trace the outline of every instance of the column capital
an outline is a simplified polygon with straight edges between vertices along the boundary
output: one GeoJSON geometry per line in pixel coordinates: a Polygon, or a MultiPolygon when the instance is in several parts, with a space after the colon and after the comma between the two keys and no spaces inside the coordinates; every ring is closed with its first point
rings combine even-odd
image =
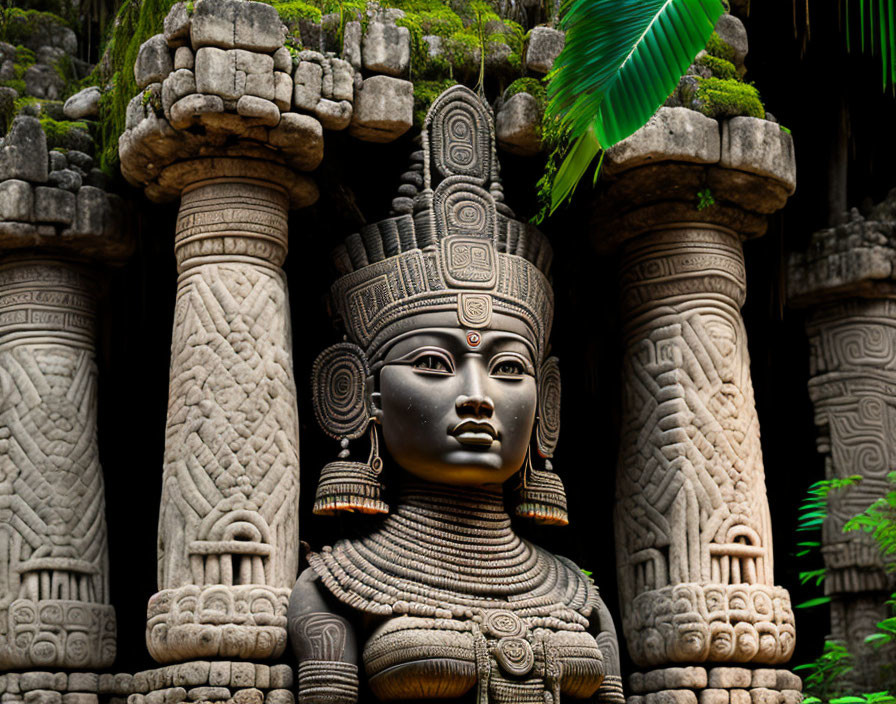
{"type": "Polygon", "coordinates": [[[628,240],[653,229],[685,223],[703,223],[729,229],[745,240],[765,233],[769,215],[782,208],[796,187],[795,155],[791,136],[776,123],[751,117],[737,117],[719,122],[689,108],[662,108],[642,129],[607,151],[604,163],[603,189],[592,205],[591,221],[592,243],[599,252],[611,253],[628,240]]]}

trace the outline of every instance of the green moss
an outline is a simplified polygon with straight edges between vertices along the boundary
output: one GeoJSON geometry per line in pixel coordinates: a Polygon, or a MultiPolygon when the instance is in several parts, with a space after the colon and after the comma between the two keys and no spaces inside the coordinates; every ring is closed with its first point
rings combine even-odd
{"type": "Polygon", "coordinates": [[[706,46],[707,53],[715,57],[731,62],[733,62],[735,54],[734,50],[730,45],[723,41],[717,33],[713,32],[706,46]]]}
{"type": "Polygon", "coordinates": [[[706,53],[696,60],[698,64],[708,69],[712,72],[713,77],[723,79],[737,79],[738,75],[736,67],[732,62],[719,58],[708,53],[706,53]]]}
{"type": "Polygon", "coordinates": [[[432,104],[441,93],[458,83],[452,79],[443,79],[441,80],[428,81],[422,80],[414,82],[414,125],[421,128],[427,113],[432,104]]]}
{"type": "Polygon", "coordinates": [[[14,89],[20,96],[25,94],[26,90],[25,84],[24,80],[20,79],[9,79],[4,81],[0,81],[0,86],[9,87],[14,89]]]}
{"type": "Polygon", "coordinates": [[[71,133],[76,130],[87,131],[88,129],[87,123],[82,121],[59,121],[46,117],[42,117],[40,122],[47,139],[48,148],[52,149],[60,147],[65,147],[70,143],[71,133]]]}
{"type": "Polygon", "coordinates": [[[33,36],[45,33],[49,27],[56,25],[71,28],[70,23],[58,15],[33,9],[23,9],[19,7],[12,7],[0,9],[0,40],[16,45],[29,43],[33,36]]]}
{"type": "Polygon", "coordinates": [[[704,78],[697,78],[696,101],[692,104],[702,113],[713,118],[741,116],[748,116],[760,118],[765,118],[765,111],[757,90],[754,86],[734,79],[704,78]]]}
{"type": "Polygon", "coordinates": [[[539,109],[543,111],[546,99],[546,89],[544,83],[539,79],[528,77],[524,77],[516,80],[509,85],[505,91],[504,96],[506,100],[518,93],[527,93],[531,95],[536,99],[539,109]]]}

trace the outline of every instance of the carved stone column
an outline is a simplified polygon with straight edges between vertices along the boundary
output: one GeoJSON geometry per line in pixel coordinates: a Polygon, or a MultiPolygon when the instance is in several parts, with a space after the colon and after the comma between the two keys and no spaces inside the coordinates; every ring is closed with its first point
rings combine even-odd
{"type": "Polygon", "coordinates": [[[787,662],[794,648],[794,619],[787,590],[775,585],[769,511],[744,324],[740,312],[746,296],[746,278],[741,240],[764,232],[767,214],[781,207],[794,186],[792,143],[776,124],[752,118],[735,118],[722,124],[684,108],[663,108],[649,125],[608,153],[608,186],[596,212],[595,242],[604,250],[619,244],[624,345],[621,446],[617,473],[616,546],[624,632],[631,657],[640,666],[654,669],[630,678],[635,695],[668,690],[678,702],[730,702],[795,700],[800,680],[787,672],[754,668],[787,662]]]}
{"type": "Polygon", "coordinates": [[[0,527],[0,664],[4,669],[52,667],[99,668],[111,665],[115,656],[115,613],[109,603],[107,546],[103,484],[96,437],[96,365],[94,359],[95,290],[92,278],[85,269],[59,260],[29,258],[0,265],[0,527]]]}
{"type": "Polygon", "coordinates": [[[880,666],[896,662],[896,647],[873,648],[863,640],[876,630],[875,624],[890,615],[886,600],[896,588],[894,576],[886,571],[879,545],[864,531],[843,532],[844,523],[893,488],[886,477],[896,466],[896,288],[892,273],[896,255],[896,220],[893,216],[896,195],[891,195],[886,202],[875,208],[866,220],[854,210],[848,223],[813,234],[809,250],[792,256],[789,269],[789,305],[807,310],[806,328],[810,344],[810,370],[809,393],[815,408],[819,452],[824,458],[826,478],[863,477],[858,485],[834,492],[829,497],[829,511],[821,532],[826,570],[825,591],[834,598],[831,604],[831,638],[844,641],[855,657],[855,669],[849,676],[854,685],[871,692],[886,687],[880,666]]]}
{"type": "MultiPolygon", "coordinates": [[[[96,300],[102,278],[96,262],[123,259],[132,247],[115,199],[98,186],[58,187],[70,162],[62,151],[50,150],[39,119],[21,115],[16,118],[0,152],[0,344],[0,669],[5,673],[3,697],[15,701],[19,691],[16,670],[94,670],[111,666],[116,654],[116,619],[110,601],[104,485],[97,440],[97,368],[95,360],[96,300]]],[[[97,677],[73,672],[74,684],[44,672],[60,691],[84,691],[83,683],[97,677]]],[[[72,155],[84,169],[92,167],[92,158],[81,152],[72,155]]]]}
{"type": "Polygon", "coordinates": [[[279,656],[286,644],[286,607],[298,564],[298,423],[286,278],[281,267],[287,252],[288,192],[280,185],[286,178],[275,165],[243,160],[218,159],[176,166],[189,181],[184,185],[174,242],[179,275],[173,334],[162,502],[159,529],[159,592],[149,601],[147,641],[151,654],[161,662],[206,657],[266,658],[279,656]]]}

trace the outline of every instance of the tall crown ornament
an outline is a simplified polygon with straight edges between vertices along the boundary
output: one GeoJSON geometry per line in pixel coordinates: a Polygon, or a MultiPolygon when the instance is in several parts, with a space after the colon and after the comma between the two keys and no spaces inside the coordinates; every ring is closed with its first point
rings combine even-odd
{"type": "Polygon", "coordinates": [[[518,220],[504,201],[495,146],[494,124],[489,108],[468,88],[458,85],[443,93],[430,108],[422,131],[422,150],[412,153],[410,170],[403,176],[403,195],[394,199],[389,218],[366,225],[334,251],[334,262],[339,275],[330,292],[330,308],[341,323],[350,342],[340,343],[324,351],[315,363],[313,379],[315,413],[324,431],[342,442],[341,459],[326,466],[321,475],[314,513],[354,510],[377,513],[388,511],[381,498],[380,467],[370,387],[391,341],[413,327],[412,318],[430,313],[454,313],[457,325],[472,335],[491,326],[497,314],[513,320],[540,366],[537,377],[539,405],[534,444],[545,468],[535,470],[529,458],[520,472],[517,514],[543,523],[566,524],[566,500],[562,483],[550,466],[559,434],[560,381],[556,359],[546,357],[553,314],[553,294],[548,277],[553,252],[546,238],[531,224],[518,220]],[[367,463],[347,460],[348,440],[360,438],[370,427],[371,453],[367,463]],[[408,184],[416,189],[415,196],[407,196],[408,184]]]}

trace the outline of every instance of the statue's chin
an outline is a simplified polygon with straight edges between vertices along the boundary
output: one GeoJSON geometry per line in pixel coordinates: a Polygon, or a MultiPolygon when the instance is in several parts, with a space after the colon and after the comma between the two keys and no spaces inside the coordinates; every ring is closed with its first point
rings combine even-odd
{"type": "Polygon", "coordinates": [[[452,452],[443,457],[424,463],[410,462],[398,463],[408,474],[415,478],[434,483],[461,486],[479,487],[488,485],[499,486],[516,473],[518,465],[508,467],[505,460],[496,453],[481,453],[460,449],[452,452]]]}

